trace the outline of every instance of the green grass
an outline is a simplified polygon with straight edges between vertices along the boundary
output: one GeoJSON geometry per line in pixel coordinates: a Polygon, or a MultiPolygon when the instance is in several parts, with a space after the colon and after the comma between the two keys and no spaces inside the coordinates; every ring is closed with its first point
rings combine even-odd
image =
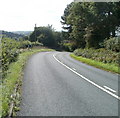
{"type": "Polygon", "coordinates": [[[89,59],[79,56],[73,55],[75,54],[70,54],[71,57],[77,60],[87,64],[101,69],[115,73],[119,73],[120,75],[119,67],[112,64],[107,64],[93,60],[89,59]]]}
{"type": "Polygon", "coordinates": [[[0,94],[0,101],[2,101],[2,107],[0,107],[0,116],[4,117],[8,115],[10,107],[10,104],[12,100],[11,95],[13,94],[16,84],[19,84],[20,85],[22,80],[22,76],[23,70],[25,64],[28,59],[29,56],[35,53],[39,52],[48,51],[53,51],[50,49],[31,49],[33,50],[28,50],[22,53],[18,56],[18,60],[15,62],[11,64],[10,64],[7,76],[6,77],[4,80],[3,84],[1,85],[0,86],[2,89],[2,94],[0,94]]]}

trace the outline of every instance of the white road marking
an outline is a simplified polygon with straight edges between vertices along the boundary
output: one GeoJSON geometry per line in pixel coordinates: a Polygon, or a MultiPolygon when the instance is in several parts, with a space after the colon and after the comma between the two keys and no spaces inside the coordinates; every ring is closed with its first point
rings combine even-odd
{"type": "Polygon", "coordinates": [[[55,56],[56,55],[53,55],[54,59],[68,69],[79,76],[83,79],[95,86],[105,92],[119,100],[120,100],[120,97],[107,90],[99,85],[88,79],[82,75],[72,69],[58,60],[55,56]]]}
{"type": "Polygon", "coordinates": [[[104,86],[104,88],[114,93],[116,93],[116,91],[106,86],[104,86]]]}
{"type": "Polygon", "coordinates": [[[76,71],[76,69],[74,68],[72,69],[76,71]]]}

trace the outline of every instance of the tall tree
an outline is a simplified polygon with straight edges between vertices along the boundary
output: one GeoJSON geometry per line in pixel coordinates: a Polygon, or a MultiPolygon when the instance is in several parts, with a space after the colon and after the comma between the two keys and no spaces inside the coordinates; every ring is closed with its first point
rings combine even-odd
{"type": "Polygon", "coordinates": [[[117,28],[119,28],[120,15],[118,14],[120,10],[120,6],[119,5],[120,3],[116,3],[110,2],[109,3],[105,2],[97,3],[99,2],[90,2],[88,3],[84,2],[83,2],[76,3],[72,4],[72,7],[65,9],[65,14],[67,9],[68,13],[67,15],[64,14],[64,17],[63,17],[65,21],[63,24],[64,25],[71,26],[66,28],[68,28],[68,32],[71,38],[76,42],[77,42],[78,47],[83,47],[83,44],[84,46],[86,41],[86,47],[90,48],[91,47],[99,48],[99,43],[103,41],[105,38],[109,38],[111,36],[115,37],[115,32],[117,28]],[[70,31],[72,32],[69,32],[70,31]]]}
{"type": "Polygon", "coordinates": [[[30,41],[37,41],[44,44],[46,46],[54,46],[55,40],[54,42],[53,32],[51,28],[51,26],[47,26],[49,27],[36,27],[34,31],[30,36],[30,41]]]}

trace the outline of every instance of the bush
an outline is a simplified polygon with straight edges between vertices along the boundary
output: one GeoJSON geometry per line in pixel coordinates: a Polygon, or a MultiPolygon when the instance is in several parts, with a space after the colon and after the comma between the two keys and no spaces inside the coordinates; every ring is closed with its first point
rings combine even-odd
{"type": "Polygon", "coordinates": [[[101,62],[106,63],[111,63],[117,65],[119,64],[119,55],[120,53],[114,52],[110,50],[107,50],[103,48],[99,49],[95,49],[97,50],[93,49],[76,49],[74,52],[74,53],[76,56],[80,56],[91,59],[101,62]]]}
{"type": "Polygon", "coordinates": [[[67,51],[71,51],[70,52],[74,51],[76,47],[74,42],[72,42],[65,40],[66,41],[62,42],[62,48],[67,51]]]}
{"type": "Polygon", "coordinates": [[[33,46],[36,45],[34,46],[43,45],[37,42],[33,42],[31,43],[30,41],[21,39],[19,40],[12,39],[5,37],[4,37],[1,42],[1,46],[2,48],[0,57],[0,61],[2,65],[2,78],[4,78],[7,73],[7,71],[9,67],[10,63],[15,62],[17,59],[17,57],[19,54],[20,53],[23,51],[23,49],[28,48],[32,48],[32,44],[33,46]],[[22,51],[21,50],[22,47],[22,51]]]}
{"type": "Polygon", "coordinates": [[[113,37],[115,38],[111,38],[108,40],[104,41],[104,44],[105,48],[113,51],[118,52],[120,51],[120,37],[113,37]]]}
{"type": "Polygon", "coordinates": [[[32,46],[43,46],[43,44],[38,42],[32,42],[32,46]]]}
{"type": "Polygon", "coordinates": [[[32,43],[30,41],[21,39],[18,43],[20,44],[20,47],[18,48],[23,48],[23,49],[27,48],[31,48],[32,47],[32,43]]]}
{"type": "Polygon", "coordinates": [[[12,62],[16,61],[17,57],[19,53],[18,47],[19,49],[20,47],[20,43],[17,43],[19,42],[13,39],[7,38],[3,38],[5,39],[2,39],[1,43],[2,41],[2,52],[1,57],[2,71],[2,76],[3,78],[6,74],[8,69],[9,64],[12,62]]]}

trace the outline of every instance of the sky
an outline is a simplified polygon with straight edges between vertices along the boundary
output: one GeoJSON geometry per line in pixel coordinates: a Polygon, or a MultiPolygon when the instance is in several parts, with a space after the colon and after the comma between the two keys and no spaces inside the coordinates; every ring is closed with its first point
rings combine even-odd
{"type": "Polygon", "coordinates": [[[75,0],[0,0],[0,9],[1,13],[0,24],[0,30],[11,31],[33,31],[34,29],[35,24],[37,24],[38,28],[40,26],[47,26],[48,24],[53,25],[53,28],[55,28],[57,32],[62,30],[61,26],[62,28],[61,22],[60,24],[61,16],[62,16],[67,5],[74,1],[75,0]]]}

